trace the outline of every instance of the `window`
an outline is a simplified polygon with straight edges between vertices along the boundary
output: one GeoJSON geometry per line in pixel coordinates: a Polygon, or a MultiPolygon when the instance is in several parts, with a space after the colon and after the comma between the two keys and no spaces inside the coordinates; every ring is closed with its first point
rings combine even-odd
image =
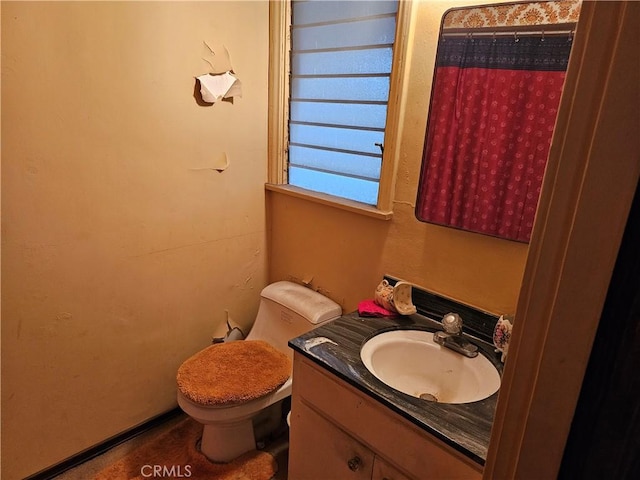
{"type": "Polygon", "coordinates": [[[289,107],[289,184],[373,205],[377,203],[389,90],[396,22],[397,2],[367,1],[325,2],[321,1],[292,1],[290,102],[289,107]]]}
{"type": "Polygon", "coordinates": [[[373,206],[381,207],[380,195],[385,179],[383,153],[390,140],[387,126],[389,94],[393,90],[392,81],[399,1],[322,1],[306,0],[277,5],[284,2],[272,2],[272,7],[279,11],[271,13],[272,29],[272,90],[280,74],[278,95],[271,94],[271,114],[280,116],[280,130],[270,128],[271,154],[281,158],[272,167],[270,177],[272,183],[287,184],[295,188],[329,195],[373,206]],[[287,25],[290,20],[290,42],[285,41],[287,25]],[[273,62],[274,52],[279,58],[279,64],[273,62]],[[283,138],[274,142],[273,134],[283,138]]]}

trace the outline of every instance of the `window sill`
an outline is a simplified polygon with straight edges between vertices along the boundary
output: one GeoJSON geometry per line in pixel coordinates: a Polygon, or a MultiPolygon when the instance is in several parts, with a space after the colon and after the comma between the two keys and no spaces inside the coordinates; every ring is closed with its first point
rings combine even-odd
{"type": "Polygon", "coordinates": [[[389,220],[393,217],[393,212],[380,210],[373,206],[345,199],[288,185],[265,183],[266,190],[283,194],[336,208],[382,220],[389,220]]]}

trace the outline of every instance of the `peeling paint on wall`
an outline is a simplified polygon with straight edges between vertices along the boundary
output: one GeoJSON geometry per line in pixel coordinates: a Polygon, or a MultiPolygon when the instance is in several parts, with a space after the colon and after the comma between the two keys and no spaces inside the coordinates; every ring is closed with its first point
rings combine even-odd
{"type": "Polygon", "coordinates": [[[229,52],[225,45],[213,47],[207,41],[203,41],[204,49],[202,59],[208,66],[207,73],[196,76],[196,84],[194,90],[194,97],[198,105],[203,106],[210,106],[220,100],[233,103],[233,97],[242,97],[242,92],[241,83],[233,69],[229,52]]]}
{"type": "Polygon", "coordinates": [[[222,172],[228,168],[230,164],[229,159],[225,151],[213,157],[212,164],[211,166],[195,168],[191,168],[190,170],[195,171],[210,170],[214,170],[220,172],[222,172]]]}

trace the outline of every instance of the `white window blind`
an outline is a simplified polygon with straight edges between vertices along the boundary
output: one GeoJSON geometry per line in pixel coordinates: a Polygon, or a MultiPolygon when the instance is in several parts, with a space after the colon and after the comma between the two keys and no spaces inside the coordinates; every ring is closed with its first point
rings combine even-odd
{"type": "Polygon", "coordinates": [[[289,184],[314,191],[325,193],[373,205],[377,203],[385,129],[398,1],[336,1],[308,0],[292,2],[291,60],[288,168],[289,184]]]}

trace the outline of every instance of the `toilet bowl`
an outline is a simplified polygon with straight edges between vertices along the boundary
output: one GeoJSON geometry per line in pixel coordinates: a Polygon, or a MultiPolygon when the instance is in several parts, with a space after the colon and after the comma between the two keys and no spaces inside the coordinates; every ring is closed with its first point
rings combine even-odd
{"type": "Polygon", "coordinates": [[[256,448],[256,440],[265,437],[279,426],[282,419],[282,401],[292,393],[291,362],[293,354],[288,345],[289,340],[340,316],[342,311],[339,305],[321,294],[303,286],[287,281],[279,281],[262,289],[259,308],[254,324],[246,340],[213,345],[187,359],[180,367],[177,378],[178,386],[177,400],[181,409],[195,420],[204,425],[200,448],[203,454],[214,462],[228,462],[247,452],[256,448]],[[244,361],[227,360],[229,355],[240,355],[244,361]]]}

